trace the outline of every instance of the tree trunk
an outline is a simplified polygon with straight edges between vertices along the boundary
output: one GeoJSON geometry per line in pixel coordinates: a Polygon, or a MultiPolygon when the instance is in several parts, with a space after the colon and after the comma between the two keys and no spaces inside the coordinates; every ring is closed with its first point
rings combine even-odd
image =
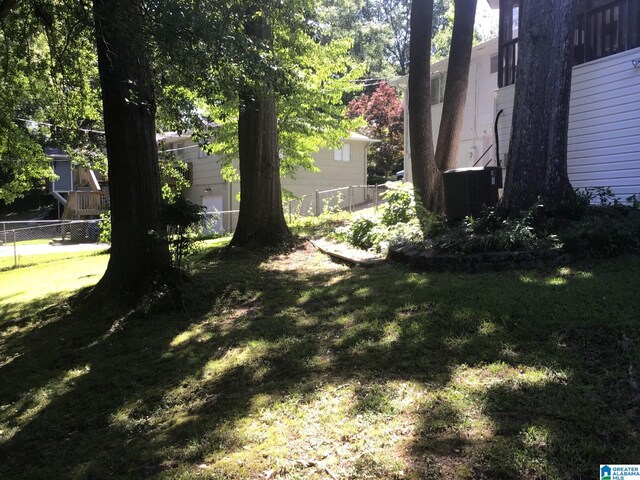
{"type": "Polygon", "coordinates": [[[433,12],[433,0],[412,0],[410,26],[411,31],[410,46],[410,71],[408,87],[409,103],[409,123],[412,171],[416,202],[423,207],[429,209],[429,192],[434,186],[432,180],[439,174],[434,162],[434,148],[432,130],[430,82],[430,58],[433,12]]]}
{"type": "MultiPolygon", "coordinates": [[[[460,140],[464,117],[464,112],[467,94],[472,44],[477,0],[455,0],[455,12],[451,46],[448,64],[446,86],[441,120],[435,156],[435,163],[439,172],[443,172],[456,167],[460,140]]],[[[444,190],[443,177],[439,173],[434,181],[434,188],[430,191],[429,198],[430,211],[444,212],[444,190]]]]}
{"type": "Polygon", "coordinates": [[[111,205],[112,240],[111,254],[107,269],[98,286],[98,290],[118,291],[134,297],[145,292],[155,277],[169,267],[170,257],[165,235],[165,228],[161,221],[161,195],[157,148],[155,136],[155,116],[156,108],[152,78],[143,31],[144,22],[140,2],[136,0],[94,0],[94,11],[99,70],[102,93],[108,162],[109,190],[111,205]]]}
{"type": "MultiPolygon", "coordinates": [[[[242,90],[240,96],[240,107],[238,125],[240,181],[241,200],[237,227],[231,242],[231,246],[245,246],[258,247],[281,244],[290,239],[291,234],[285,221],[282,204],[282,197],[280,177],[280,163],[277,133],[276,101],[272,86],[267,84],[258,89],[251,88],[242,90]]],[[[271,44],[272,33],[263,14],[256,19],[251,20],[246,27],[246,33],[255,39],[271,44]]]]}
{"type": "Polygon", "coordinates": [[[528,208],[540,199],[548,206],[552,207],[572,198],[574,193],[567,175],[567,138],[573,50],[573,21],[575,17],[574,0],[558,0],[551,2],[541,2],[529,1],[523,2],[522,21],[519,37],[519,57],[516,82],[513,120],[503,201],[501,206],[506,213],[515,213],[528,208]]]}

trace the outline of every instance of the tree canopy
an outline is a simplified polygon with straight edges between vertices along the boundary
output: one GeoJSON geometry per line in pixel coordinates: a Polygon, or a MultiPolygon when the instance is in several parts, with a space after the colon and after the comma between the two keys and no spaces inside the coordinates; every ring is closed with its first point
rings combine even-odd
{"type": "MultiPolygon", "coordinates": [[[[326,25],[326,38],[349,38],[353,40],[352,54],[357,60],[366,64],[368,76],[375,78],[386,78],[396,75],[405,75],[409,72],[410,9],[412,0],[321,0],[321,21],[326,25]]],[[[447,56],[453,23],[453,0],[435,0],[433,10],[433,23],[431,52],[434,58],[443,58],[447,56]]]]}
{"type": "Polygon", "coordinates": [[[52,169],[43,152],[43,145],[54,145],[65,149],[72,154],[83,152],[82,157],[98,162],[105,159],[96,146],[104,143],[100,135],[87,131],[102,124],[99,103],[99,92],[96,88],[97,73],[91,31],[91,18],[90,3],[83,1],[58,0],[49,2],[26,1],[22,2],[3,2],[4,7],[0,19],[0,159],[0,201],[10,203],[35,186],[43,186],[45,181],[53,177],[52,169]]]}
{"type": "Polygon", "coordinates": [[[372,94],[363,94],[350,102],[349,106],[348,115],[353,117],[362,116],[368,124],[360,130],[369,137],[381,141],[369,147],[368,164],[371,170],[389,177],[402,162],[404,157],[404,104],[393,87],[389,86],[386,82],[382,82],[372,94]]]}

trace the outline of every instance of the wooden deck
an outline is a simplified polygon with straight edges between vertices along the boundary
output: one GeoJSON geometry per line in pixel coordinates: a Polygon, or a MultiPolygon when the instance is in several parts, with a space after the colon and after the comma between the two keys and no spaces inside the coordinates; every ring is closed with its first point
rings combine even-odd
{"type": "Polygon", "coordinates": [[[68,198],[62,218],[63,219],[77,219],[87,217],[96,217],[102,214],[107,213],[110,207],[110,198],[108,193],[100,191],[76,191],[68,193],[68,198]]]}

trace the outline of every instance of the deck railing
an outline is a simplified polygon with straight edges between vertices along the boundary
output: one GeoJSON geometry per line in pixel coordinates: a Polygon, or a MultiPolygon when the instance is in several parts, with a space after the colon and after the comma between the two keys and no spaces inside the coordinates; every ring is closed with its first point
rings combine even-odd
{"type": "Polygon", "coordinates": [[[70,192],[69,195],[68,208],[75,210],[76,215],[99,215],[108,211],[110,207],[110,198],[108,193],[87,191],[87,192],[78,191],[76,192],[70,192]]]}

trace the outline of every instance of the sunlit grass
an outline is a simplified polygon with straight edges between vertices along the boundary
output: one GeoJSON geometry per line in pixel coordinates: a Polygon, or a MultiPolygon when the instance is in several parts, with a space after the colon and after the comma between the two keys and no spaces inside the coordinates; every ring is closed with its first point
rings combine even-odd
{"type": "MultiPolygon", "coordinates": [[[[95,250],[82,250],[80,251],[71,251],[55,253],[50,253],[26,255],[18,255],[17,262],[19,268],[27,267],[40,264],[95,255],[100,252],[95,250]]],[[[0,257],[0,274],[4,271],[14,269],[16,262],[13,255],[9,255],[0,257]]]]}
{"type": "Polygon", "coordinates": [[[0,305],[7,305],[27,302],[50,295],[71,292],[96,283],[104,272],[109,256],[105,254],[97,254],[93,252],[73,252],[75,253],[59,254],[63,258],[46,255],[38,255],[39,264],[22,268],[0,272],[0,305]]]}

